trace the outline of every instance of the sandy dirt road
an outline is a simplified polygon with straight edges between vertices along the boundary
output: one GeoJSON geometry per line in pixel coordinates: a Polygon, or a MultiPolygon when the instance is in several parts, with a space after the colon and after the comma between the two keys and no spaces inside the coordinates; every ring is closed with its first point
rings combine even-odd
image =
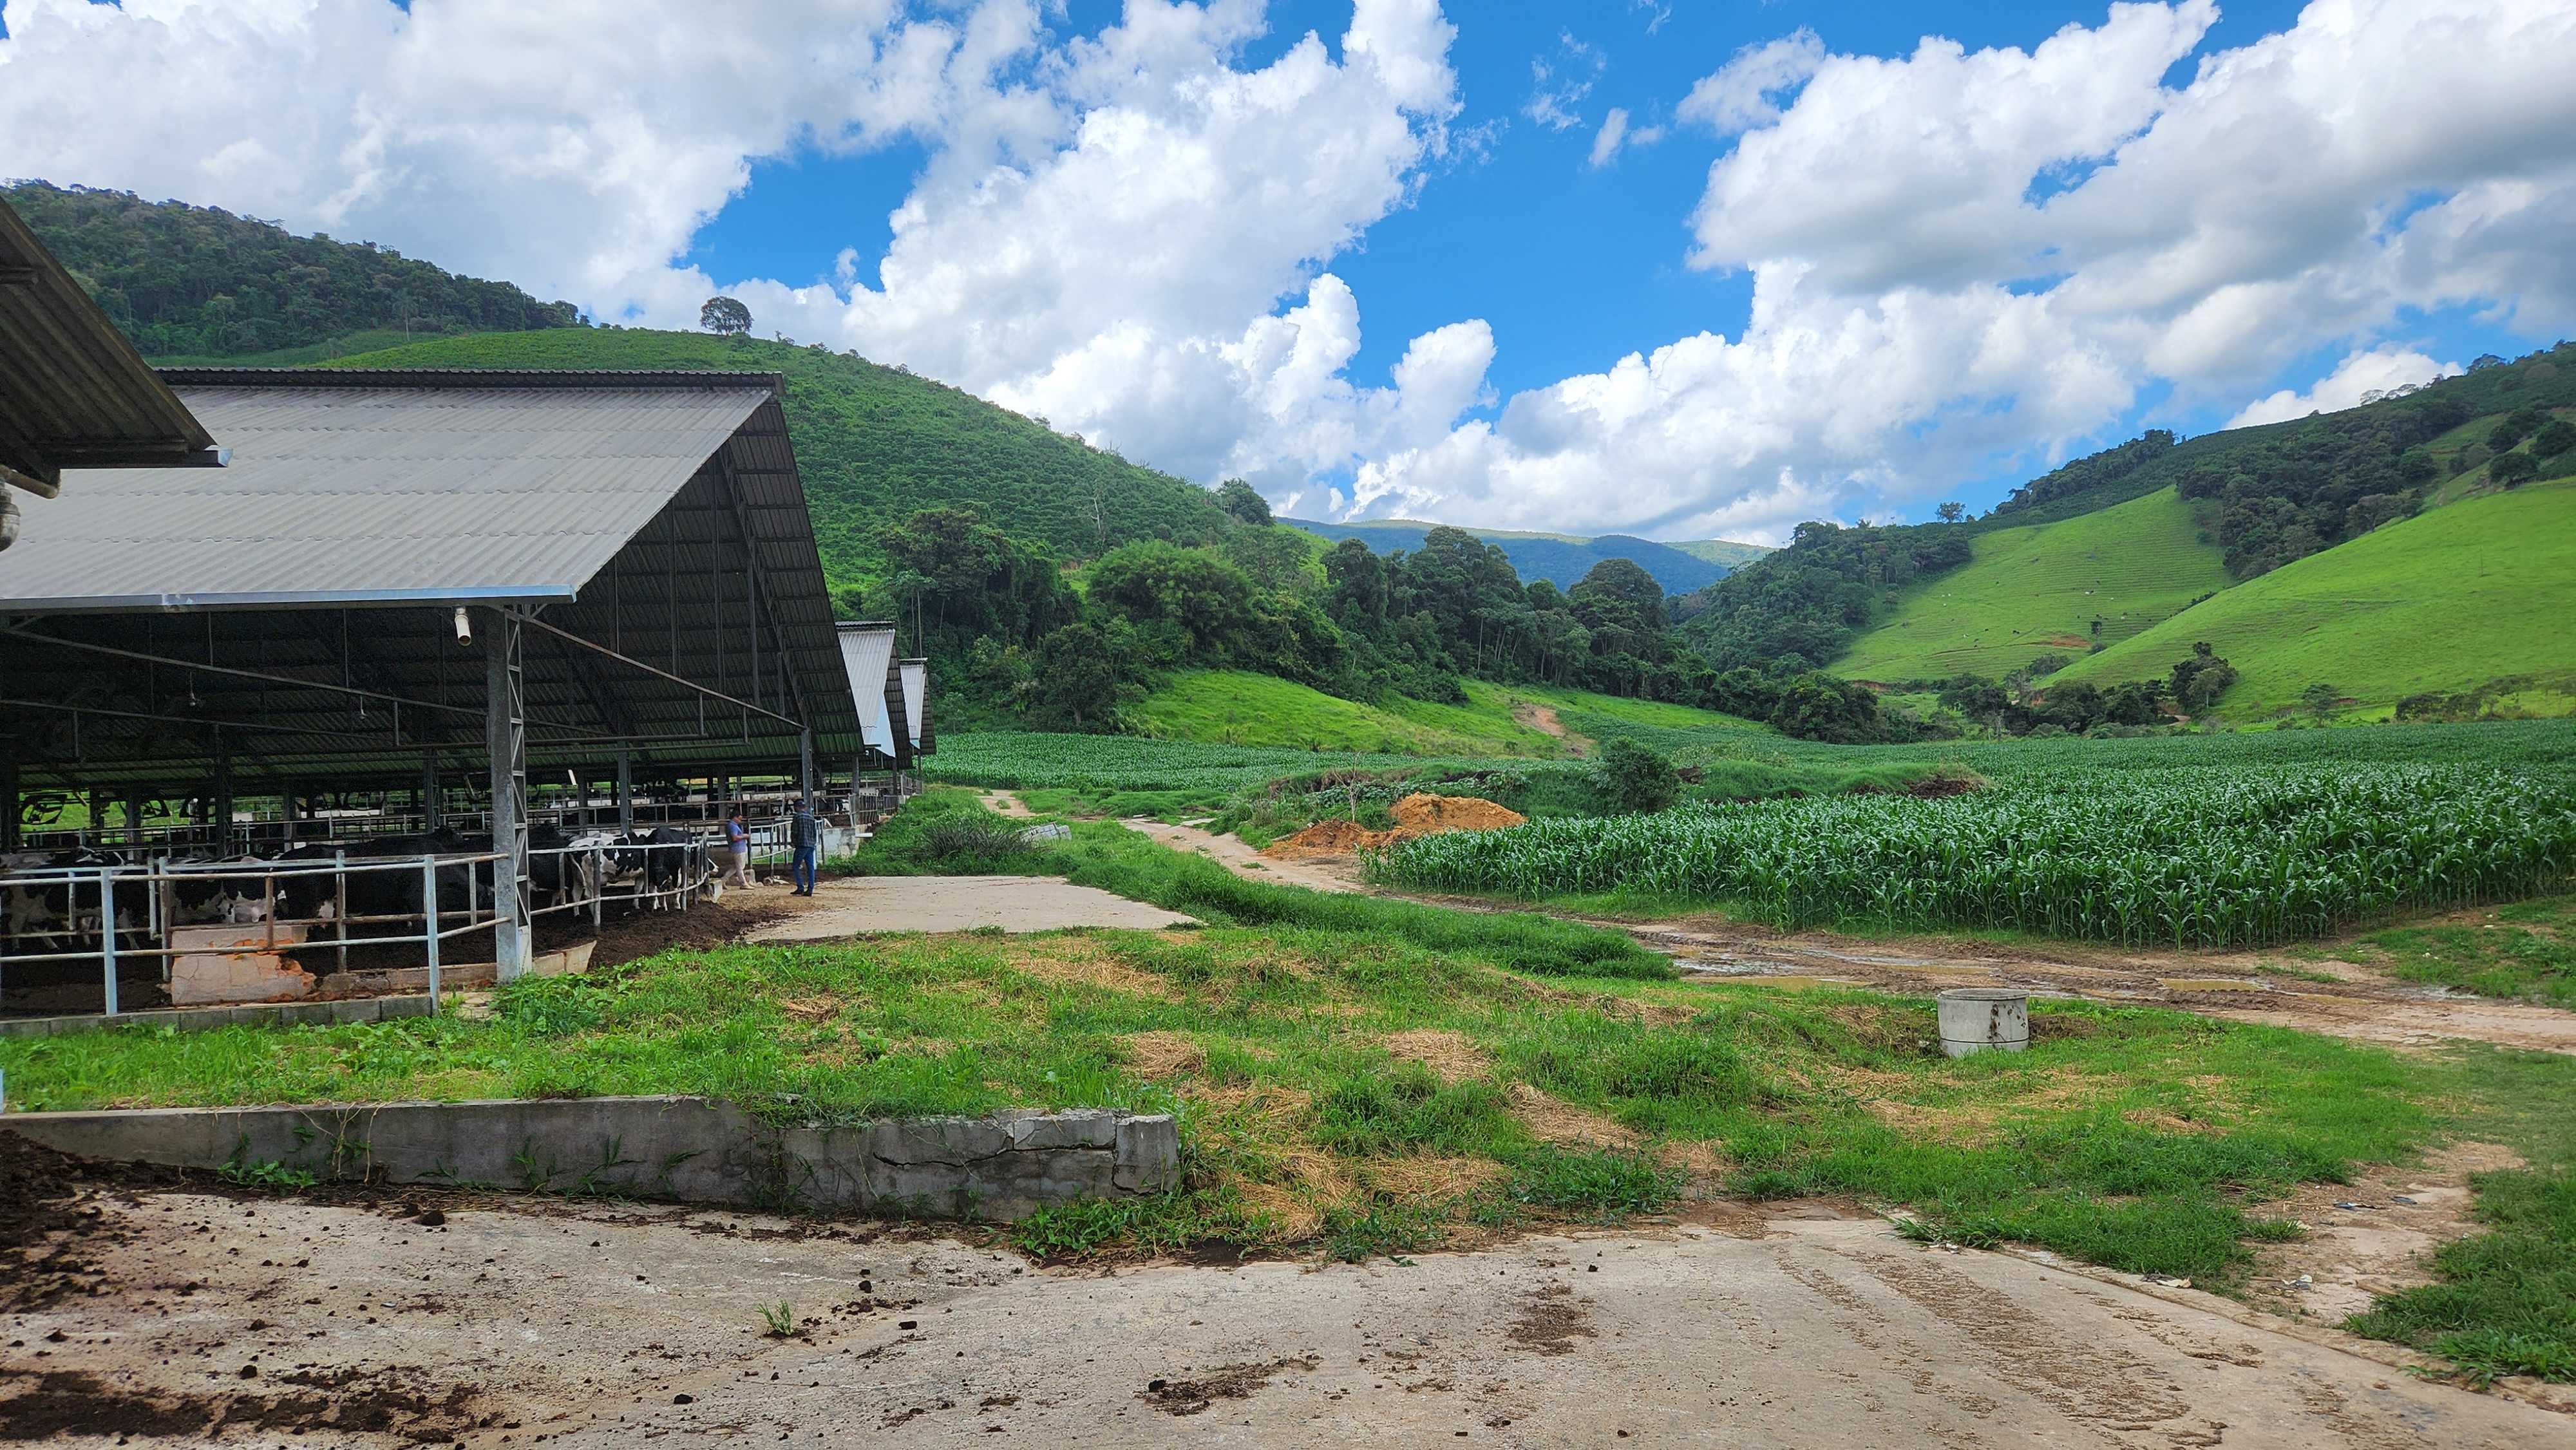
{"type": "Polygon", "coordinates": [[[537,1445],[948,1443],[966,1435],[1030,1445],[1443,1443],[1835,1446],[2530,1447],[2576,1442],[2576,1418],[2534,1404],[2413,1379],[2382,1348],[2264,1319],[2224,1301],[1998,1254],[1941,1252],[1902,1242],[1874,1218],[1744,1216],[1356,1266],[1285,1262],[1064,1272],[951,1239],[734,1214],[423,1194],[338,1203],[93,1187],[67,1204],[53,1244],[90,1268],[20,1283],[70,1291],[10,1304],[0,1354],[0,1443],[134,1444],[537,1445]],[[761,1311],[791,1305],[796,1337],[770,1337],[761,1311]]]}

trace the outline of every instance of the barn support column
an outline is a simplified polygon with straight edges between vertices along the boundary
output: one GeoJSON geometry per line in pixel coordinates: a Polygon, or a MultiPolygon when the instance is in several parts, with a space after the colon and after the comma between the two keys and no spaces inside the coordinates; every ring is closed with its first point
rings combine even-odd
{"type": "Polygon", "coordinates": [[[621,746],[617,754],[616,769],[616,802],[620,833],[631,833],[633,826],[633,807],[631,753],[628,748],[621,746]]]}
{"type": "Polygon", "coordinates": [[[213,730],[214,737],[211,823],[216,856],[229,856],[232,852],[234,816],[235,812],[229,735],[220,726],[213,730]]]}
{"type": "Polygon", "coordinates": [[[501,982],[516,979],[532,968],[532,934],[528,895],[524,681],[521,656],[522,629],[519,614],[506,608],[484,608],[475,630],[486,648],[486,741],[491,785],[493,850],[500,858],[493,863],[496,975],[501,982]]]}
{"type": "Polygon", "coordinates": [[[424,832],[433,832],[441,828],[443,821],[443,793],[440,776],[438,752],[433,748],[424,752],[420,793],[420,806],[424,832]]]}
{"type": "Polygon", "coordinates": [[[21,848],[21,812],[19,766],[14,755],[0,755],[0,850],[15,851],[21,848]]]}
{"type": "Polygon", "coordinates": [[[139,787],[128,787],[123,798],[124,821],[129,842],[140,846],[144,840],[145,820],[144,791],[139,787]]]}
{"type": "Polygon", "coordinates": [[[800,733],[800,760],[799,799],[810,805],[814,801],[815,791],[814,744],[812,731],[808,728],[800,733]]]}

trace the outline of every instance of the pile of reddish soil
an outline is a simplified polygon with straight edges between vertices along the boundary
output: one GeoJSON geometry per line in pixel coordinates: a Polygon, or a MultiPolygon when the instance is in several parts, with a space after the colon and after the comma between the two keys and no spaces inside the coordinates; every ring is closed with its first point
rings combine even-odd
{"type": "Polygon", "coordinates": [[[1525,824],[1527,817],[1483,798],[1417,793],[1403,798],[1392,808],[1400,833],[1424,834],[1452,830],[1483,830],[1500,829],[1525,824]]]}
{"type": "Polygon", "coordinates": [[[1260,853],[1276,859],[1315,855],[1345,855],[1427,835],[1451,831],[1500,829],[1525,823],[1526,817],[1482,798],[1417,794],[1405,797],[1392,808],[1398,825],[1389,831],[1374,831],[1346,819],[1327,819],[1276,841],[1260,853]]]}

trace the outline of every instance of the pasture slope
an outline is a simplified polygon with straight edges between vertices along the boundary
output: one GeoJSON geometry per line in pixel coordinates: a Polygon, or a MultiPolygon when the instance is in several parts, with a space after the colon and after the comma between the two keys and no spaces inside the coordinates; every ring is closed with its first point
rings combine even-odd
{"type": "Polygon", "coordinates": [[[1966,672],[1998,678],[2045,654],[2082,655],[2097,638],[2113,643],[2139,634],[2202,597],[2229,587],[2219,548],[2202,541],[2189,504],[2170,488],[2058,522],[1995,530],[1973,538],[1971,562],[1904,591],[1886,621],[1860,637],[1832,669],[1847,678],[1893,681],[1945,678],[1966,672]]]}
{"type": "Polygon", "coordinates": [[[1299,750],[1427,756],[1551,759],[1588,752],[1591,735],[1602,730],[1641,726],[1659,730],[1760,732],[1762,727],[1724,715],[1681,706],[1558,689],[1467,681],[1464,704],[1444,704],[1394,696],[1373,704],[1339,698],[1294,682],[1244,671],[1185,671],[1127,713],[1136,733],[1163,740],[1299,750]]]}
{"type": "Polygon", "coordinates": [[[2202,640],[2233,663],[2241,678],[2219,703],[2223,719],[2256,721],[2294,709],[2311,684],[2334,684],[2349,705],[2382,716],[2408,694],[2461,691],[2507,677],[2532,676],[2538,684],[2528,704],[2544,713],[2564,713],[2576,688],[2576,646],[2567,623],[2576,617],[2576,477],[2470,498],[2386,527],[2251,580],[2096,655],[2081,658],[2051,681],[2101,685],[2160,676],[2202,640]]]}

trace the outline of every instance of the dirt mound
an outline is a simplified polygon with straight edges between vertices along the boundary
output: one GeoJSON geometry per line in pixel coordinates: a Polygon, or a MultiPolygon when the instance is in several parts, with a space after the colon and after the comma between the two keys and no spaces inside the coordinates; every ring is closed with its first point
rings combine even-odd
{"type": "Polygon", "coordinates": [[[1524,824],[1527,818],[1493,802],[1474,797],[1416,794],[1402,798],[1391,810],[1398,823],[1394,829],[1376,832],[1347,819],[1326,819],[1274,842],[1260,854],[1277,859],[1311,855],[1338,855],[1379,848],[1425,835],[1462,830],[1491,830],[1524,824]]]}
{"type": "Polygon", "coordinates": [[[1280,839],[1264,850],[1263,854],[1284,856],[1313,853],[1344,853],[1384,845],[1390,833],[1375,832],[1346,819],[1326,819],[1280,839]]]}
{"type": "Polygon", "coordinates": [[[1392,809],[1400,832],[1424,833],[1453,830],[1480,830],[1501,829],[1526,823],[1526,816],[1482,798],[1418,793],[1404,797],[1392,809]]]}

